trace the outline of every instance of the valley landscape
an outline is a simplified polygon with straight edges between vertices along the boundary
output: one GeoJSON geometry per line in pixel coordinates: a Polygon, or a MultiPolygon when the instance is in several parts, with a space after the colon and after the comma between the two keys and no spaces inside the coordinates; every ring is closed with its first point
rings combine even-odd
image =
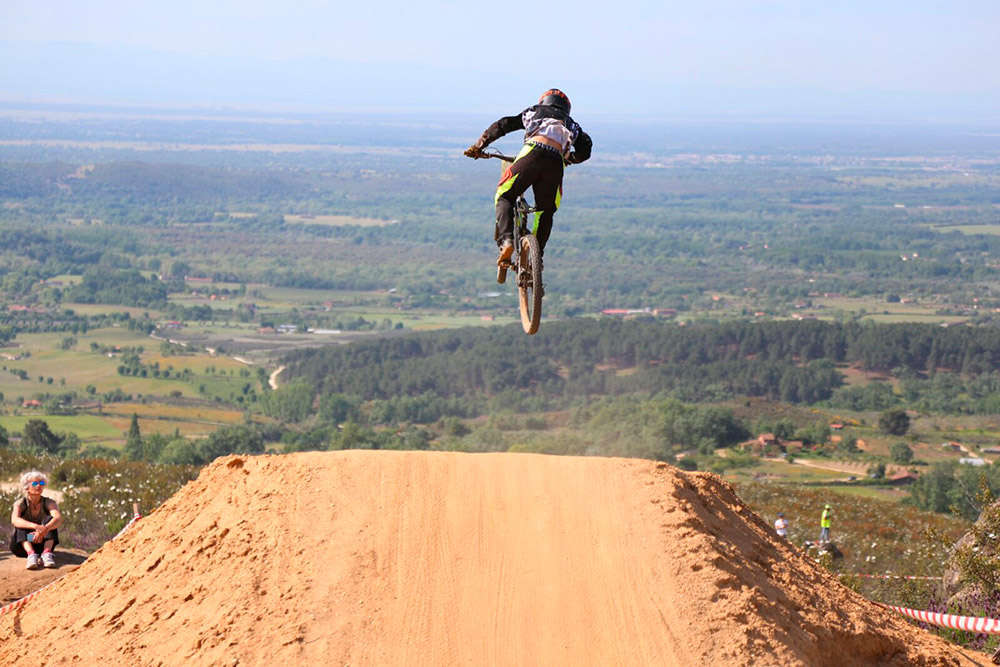
{"type": "MultiPolygon", "coordinates": [[[[546,256],[544,320],[538,335],[522,335],[515,290],[495,282],[492,197],[498,166],[461,157],[482,117],[152,112],[101,107],[5,105],[0,111],[0,498],[6,507],[17,499],[16,476],[27,469],[45,470],[67,516],[63,544],[79,556],[56,587],[67,605],[101,581],[128,581],[134,592],[110,597],[59,629],[67,645],[84,638],[91,652],[60,655],[64,663],[115,656],[153,664],[179,650],[215,664],[228,649],[252,665],[280,644],[282,655],[306,659],[333,652],[347,664],[458,664],[486,650],[492,664],[522,664],[527,655],[552,664],[843,664],[849,653],[867,664],[985,664],[996,636],[915,625],[871,602],[996,618],[1000,612],[992,542],[970,561],[954,546],[989,514],[1000,480],[1000,136],[990,126],[712,123],[596,120],[586,125],[596,141],[593,160],[567,168],[564,196],[546,256]],[[252,500],[274,492],[284,505],[308,502],[285,488],[301,477],[321,484],[326,532],[314,534],[288,516],[296,546],[311,551],[338,544],[329,579],[307,558],[286,588],[272,554],[288,547],[278,525],[251,534],[227,504],[262,513],[252,500]],[[257,562],[262,570],[230,588],[279,620],[259,633],[204,580],[196,608],[160,598],[202,551],[257,562]],[[185,504],[204,503],[225,537],[207,545],[173,531],[185,504]],[[637,636],[557,648],[554,637],[531,638],[528,626],[553,627],[570,616],[579,636],[612,636],[642,619],[637,636]],[[322,606],[347,603],[352,611],[301,631],[287,616],[288,600],[307,598],[322,606]],[[836,554],[811,548],[826,503],[834,505],[836,554]],[[656,617],[669,607],[681,619],[719,608],[709,633],[656,617]],[[577,581],[559,576],[555,557],[582,562],[577,581]],[[115,542],[107,542],[129,521],[133,502],[148,516],[115,542]],[[792,521],[787,542],[769,529],[779,511],[792,521]],[[846,636],[822,627],[824,614],[843,614],[846,636]],[[846,654],[821,654],[805,646],[841,641],[846,654]],[[219,500],[209,490],[236,481],[248,487],[219,500]],[[141,628],[160,618],[173,619],[156,639],[141,628]],[[447,608],[450,627],[419,626],[447,608]],[[470,618],[490,618],[494,633],[480,636],[470,618]],[[682,650],[664,639],[673,632],[695,637],[682,650]],[[420,577],[399,556],[436,566],[420,577]],[[551,605],[535,608],[534,589],[548,590],[551,605]],[[586,489],[608,494],[603,515],[586,489]],[[369,523],[344,521],[345,513],[371,513],[369,523]],[[461,499],[476,499],[478,515],[465,515],[461,499]],[[364,533],[384,520],[399,529],[364,533]],[[807,594],[810,585],[827,587],[829,596],[807,594]],[[588,553],[584,534],[602,548],[588,553]]],[[[24,572],[6,557],[4,605],[38,589],[50,572],[24,572]]],[[[5,616],[0,631],[6,640],[45,632],[25,617],[5,616]]]]}

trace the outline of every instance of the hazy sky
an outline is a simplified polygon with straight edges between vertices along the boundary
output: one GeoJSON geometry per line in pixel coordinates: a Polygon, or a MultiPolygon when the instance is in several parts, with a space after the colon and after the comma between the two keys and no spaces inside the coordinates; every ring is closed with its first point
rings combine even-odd
{"type": "Polygon", "coordinates": [[[569,92],[576,107],[603,113],[655,115],[756,115],[817,114],[925,118],[997,117],[1000,106],[1000,3],[996,0],[842,0],[831,2],[704,0],[679,2],[637,0],[515,3],[439,0],[368,0],[361,2],[328,2],[321,0],[177,0],[155,3],[115,0],[0,0],[0,98],[24,101],[98,101],[196,106],[231,105],[327,110],[400,108],[478,110],[504,104],[517,111],[546,87],[556,84],[569,92]]]}

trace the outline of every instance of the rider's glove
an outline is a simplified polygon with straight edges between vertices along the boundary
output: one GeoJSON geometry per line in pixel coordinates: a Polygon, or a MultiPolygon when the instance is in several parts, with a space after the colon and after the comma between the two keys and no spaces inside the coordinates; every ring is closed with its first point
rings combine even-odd
{"type": "Polygon", "coordinates": [[[464,151],[464,155],[471,158],[476,159],[484,157],[483,152],[483,144],[481,140],[474,144],[464,151]]]}

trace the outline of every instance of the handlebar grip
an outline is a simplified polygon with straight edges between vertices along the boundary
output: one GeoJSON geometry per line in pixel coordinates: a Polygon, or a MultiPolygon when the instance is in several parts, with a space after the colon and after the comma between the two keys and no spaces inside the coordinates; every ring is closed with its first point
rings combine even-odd
{"type": "Polygon", "coordinates": [[[515,158],[508,156],[497,151],[483,151],[481,156],[488,158],[497,158],[506,161],[510,162],[514,162],[515,158]]]}

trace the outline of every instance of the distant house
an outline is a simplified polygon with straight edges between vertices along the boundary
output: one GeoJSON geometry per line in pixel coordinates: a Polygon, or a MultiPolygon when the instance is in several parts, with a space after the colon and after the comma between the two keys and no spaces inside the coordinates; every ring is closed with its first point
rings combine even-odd
{"type": "Polygon", "coordinates": [[[969,465],[977,467],[983,466],[987,465],[987,460],[977,457],[964,457],[959,459],[959,464],[969,465]]]}
{"type": "Polygon", "coordinates": [[[887,482],[893,485],[906,485],[914,482],[920,477],[916,473],[908,471],[901,471],[887,477],[887,482]]]}
{"type": "Polygon", "coordinates": [[[22,406],[26,408],[37,408],[42,406],[42,402],[37,399],[28,399],[23,401],[22,406]]]}
{"type": "Polygon", "coordinates": [[[983,447],[982,452],[986,454],[1000,454],[1000,447],[987,447],[989,448],[984,448],[983,447]]]}
{"type": "Polygon", "coordinates": [[[767,457],[780,455],[785,451],[778,439],[773,433],[762,433],[756,439],[741,443],[740,448],[744,451],[749,451],[756,455],[767,457]]]}
{"type": "Polygon", "coordinates": [[[831,423],[829,427],[833,430],[841,430],[845,427],[842,423],[836,422],[838,423],[831,423]]]}
{"type": "Polygon", "coordinates": [[[960,443],[954,442],[947,442],[941,444],[941,448],[953,451],[961,451],[962,449],[960,443]]]}
{"type": "Polygon", "coordinates": [[[781,445],[787,454],[798,454],[802,452],[804,448],[804,443],[800,440],[790,440],[788,441],[783,441],[781,445]]]}

